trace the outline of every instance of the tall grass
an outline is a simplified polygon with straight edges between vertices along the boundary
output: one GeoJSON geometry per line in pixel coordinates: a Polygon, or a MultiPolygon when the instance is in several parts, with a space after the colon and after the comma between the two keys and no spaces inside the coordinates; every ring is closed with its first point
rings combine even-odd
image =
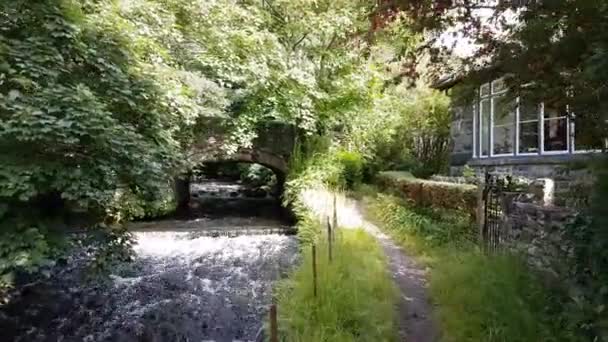
{"type": "Polygon", "coordinates": [[[443,341],[456,342],[472,341],[504,342],[576,341],[563,329],[562,320],[553,297],[554,292],[543,285],[541,280],[518,256],[507,254],[488,255],[481,252],[471,240],[471,230],[464,219],[454,212],[440,212],[417,208],[394,196],[382,195],[370,196],[371,191],[367,189],[365,199],[370,217],[379,222],[379,226],[409,251],[413,253],[430,268],[430,289],[432,298],[437,305],[437,316],[442,328],[443,341]]]}
{"type": "Polygon", "coordinates": [[[318,296],[313,295],[313,283],[311,249],[309,245],[303,248],[302,263],[289,278],[279,284],[277,295],[281,339],[285,341],[319,342],[362,341],[396,341],[395,323],[397,292],[387,271],[387,265],[382,252],[375,239],[362,230],[340,230],[335,243],[333,263],[328,262],[327,239],[318,239],[317,244],[318,296]]]}
{"type": "Polygon", "coordinates": [[[558,325],[561,318],[548,312],[554,305],[550,299],[548,290],[543,287],[541,282],[519,258],[511,255],[501,254],[492,256],[484,255],[476,251],[453,251],[442,256],[435,265],[431,275],[431,291],[433,298],[440,304],[439,316],[446,333],[446,341],[503,341],[507,342],[550,341],[567,341],[566,332],[558,325]]]}

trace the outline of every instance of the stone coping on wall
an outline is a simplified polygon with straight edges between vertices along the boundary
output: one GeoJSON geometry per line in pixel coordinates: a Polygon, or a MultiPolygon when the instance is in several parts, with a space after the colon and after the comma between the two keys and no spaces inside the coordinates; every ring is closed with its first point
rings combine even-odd
{"type": "Polygon", "coordinates": [[[594,153],[584,153],[579,154],[571,154],[528,156],[510,156],[500,157],[478,158],[471,159],[468,164],[473,167],[476,166],[493,166],[516,165],[558,164],[564,164],[574,162],[585,162],[591,160],[593,155],[597,155],[594,153]]]}
{"type": "Polygon", "coordinates": [[[377,176],[377,178],[387,178],[399,182],[399,181],[412,182],[421,184],[438,185],[449,187],[459,188],[465,190],[473,190],[478,189],[476,185],[465,183],[458,183],[452,182],[447,180],[447,178],[442,180],[424,179],[416,178],[412,174],[408,172],[398,171],[381,171],[377,176]]]}
{"type": "Polygon", "coordinates": [[[536,211],[539,212],[543,212],[550,215],[554,215],[560,218],[564,216],[574,215],[579,212],[574,209],[561,206],[551,205],[546,205],[535,203],[530,203],[514,200],[511,204],[511,212],[514,209],[521,211],[528,212],[532,212],[536,211]]]}

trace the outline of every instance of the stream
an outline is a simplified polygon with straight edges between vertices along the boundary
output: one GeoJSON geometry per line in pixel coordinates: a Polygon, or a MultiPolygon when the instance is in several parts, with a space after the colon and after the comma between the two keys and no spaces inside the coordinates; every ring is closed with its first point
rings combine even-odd
{"type": "Polygon", "coordinates": [[[129,228],[135,237],[134,260],[114,268],[107,282],[82,283],[82,273],[78,268],[78,256],[66,266],[55,270],[49,279],[21,291],[6,307],[0,309],[0,335],[4,341],[253,341],[257,338],[266,316],[274,282],[288,273],[297,260],[298,243],[295,236],[281,233],[290,231],[290,227],[277,210],[276,200],[259,192],[254,196],[235,185],[215,183],[193,185],[193,211],[186,217],[134,223],[129,228]]]}

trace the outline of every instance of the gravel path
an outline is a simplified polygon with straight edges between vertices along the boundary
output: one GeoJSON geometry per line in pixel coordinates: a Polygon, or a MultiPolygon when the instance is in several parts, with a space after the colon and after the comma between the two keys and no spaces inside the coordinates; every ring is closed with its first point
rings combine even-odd
{"type": "MultiPolygon", "coordinates": [[[[434,342],[439,340],[440,333],[433,316],[433,307],[428,294],[428,286],[425,268],[418,263],[375,225],[366,219],[362,205],[355,200],[338,193],[335,199],[339,226],[346,228],[363,228],[377,238],[386,255],[392,276],[400,291],[401,297],[399,304],[399,335],[401,341],[414,342],[434,342]]],[[[332,215],[334,199],[334,195],[326,190],[309,190],[304,192],[302,197],[306,205],[323,220],[328,216],[332,215]]]]}

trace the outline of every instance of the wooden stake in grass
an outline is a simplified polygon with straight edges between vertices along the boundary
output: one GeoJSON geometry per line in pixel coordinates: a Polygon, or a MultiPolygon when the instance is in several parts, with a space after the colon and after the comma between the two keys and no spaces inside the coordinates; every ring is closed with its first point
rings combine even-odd
{"type": "Polygon", "coordinates": [[[312,248],[312,261],[313,281],[313,291],[314,297],[317,297],[317,274],[316,255],[316,247],[313,243],[312,248]]]}
{"type": "Polygon", "coordinates": [[[275,304],[270,305],[270,342],[278,342],[278,335],[277,316],[277,308],[275,304]]]}
{"type": "Polygon", "coordinates": [[[328,246],[328,254],[329,262],[331,263],[333,259],[332,251],[333,237],[332,232],[332,228],[329,217],[327,217],[327,226],[328,246]]]}
{"type": "Polygon", "coordinates": [[[333,225],[334,233],[337,228],[338,226],[337,205],[337,197],[335,193],[334,192],[333,205],[333,225]]]}

